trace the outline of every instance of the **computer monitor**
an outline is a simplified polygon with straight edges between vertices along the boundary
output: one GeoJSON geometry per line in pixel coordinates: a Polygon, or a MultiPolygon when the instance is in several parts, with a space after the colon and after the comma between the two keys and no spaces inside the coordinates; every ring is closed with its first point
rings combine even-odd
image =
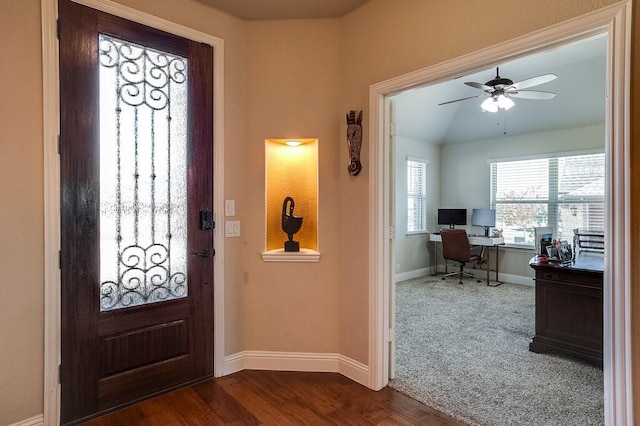
{"type": "Polygon", "coordinates": [[[495,215],[496,213],[494,209],[473,209],[472,214],[472,226],[483,226],[485,231],[484,235],[488,237],[490,228],[495,226],[495,215]]]}
{"type": "Polygon", "coordinates": [[[455,225],[467,225],[467,209],[438,209],[438,225],[449,225],[450,228],[455,228],[455,225]]]}

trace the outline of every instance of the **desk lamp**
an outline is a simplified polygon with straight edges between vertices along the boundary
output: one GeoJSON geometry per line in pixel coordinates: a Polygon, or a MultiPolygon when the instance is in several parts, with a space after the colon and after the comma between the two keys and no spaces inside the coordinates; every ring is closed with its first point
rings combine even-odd
{"type": "Polygon", "coordinates": [[[472,214],[472,226],[480,226],[484,227],[485,233],[484,232],[485,237],[489,237],[489,232],[490,228],[495,226],[495,209],[473,209],[472,214]]]}

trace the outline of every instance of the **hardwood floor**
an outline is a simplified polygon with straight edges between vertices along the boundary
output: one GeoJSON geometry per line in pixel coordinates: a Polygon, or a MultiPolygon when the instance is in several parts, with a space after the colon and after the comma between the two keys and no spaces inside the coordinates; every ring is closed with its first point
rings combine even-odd
{"type": "Polygon", "coordinates": [[[418,425],[460,426],[464,424],[389,388],[375,392],[337,373],[283,372],[245,370],[225,377],[209,380],[164,394],[92,420],[83,424],[92,426],[113,425],[214,425],[220,424],[255,425],[418,425]]]}

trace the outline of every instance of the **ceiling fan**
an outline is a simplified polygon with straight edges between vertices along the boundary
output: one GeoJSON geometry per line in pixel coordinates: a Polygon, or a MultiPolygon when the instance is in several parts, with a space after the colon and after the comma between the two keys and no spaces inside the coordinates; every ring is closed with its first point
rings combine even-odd
{"type": "Polygon", "coordinates": [[[550,73],[529,78],[515,83],[511,79],[499,77],[499,68],[496,68],[496,77],[485,83],[465,82],[465,84],[474,88],[481,90],[486,93],[445,102],[437,105],[444,105],[482,96],[489,96],[481,105],[483,111],[496,112],[501,108],[507,110],[516,105],[510,98],[518,98],[544,100],[551,99],[557,95],[552,92],[533,90],[523,90],[528,88],[546,83],[557,78],[555,74],[550,73]]]}

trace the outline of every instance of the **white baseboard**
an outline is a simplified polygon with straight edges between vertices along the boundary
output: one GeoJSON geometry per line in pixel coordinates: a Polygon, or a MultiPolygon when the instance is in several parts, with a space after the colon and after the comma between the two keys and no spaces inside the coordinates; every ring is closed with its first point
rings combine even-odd
{"type": "Polygon", "coordinates": [[[395,277],[395,281],[397,282],[415,278],[426,275],[431,275],[434,271],[434,267],[428,267],[426,268],[422,268],[410,271],[400,273],[396,273],[395,277]]]}
{"type": "MultiPolygon", "coordinates": [[[[510,274],[500,272],[499,275],[500,282],[505,283],[505,282],[510,283],[530,286],[534,286],[534,282],[533,277],[510,274]]],[[[477,278],[482,280],[486,280],[486,271],[484,270],[469,268],[465,268],[465,272],[468,272],[472,274],[477,278]]],[[[490,272],[490,279],[495,281],[495,272],[490,272]]]]}
{"type": "Polygon", "coordinates": [[[258,351],[245,351],[225,357],[224,366],[224,375],[231,374],[246,369],[255,370],[292,371],[333,372],[339,373],[364,386],[368,386],[369,376],[368,366],[340,354],[332,353],[301,353],[258,351]]]}
{"type": "Polygon", "coordinates": [[[535,286],[534,277],[516,275],[510,274],[500,273],[499,276],[501,282],[505,282],[523,285],[530,286],[535,286]]]}
{"type": "MultiPolygon", "coordinates": [[[[519,284],[521,285],[534,286],[534,282],[533,277],[510,274],[499,273],[499,278],[501,282],[505,282],[519,284]]],[[[430,275],[435,272],[433,267],[429,267],[396,274],[395,279],[396,282],[402,281],[415,278],[426,275],[430,275]]],[[[486,279],[486,271],[478,269],[469,268],[465,268],[465,272],[471,273],[479,279],[486,279]]],[[[495,280],[495,272],[490,272],[490,279],[495,280]]],[[[443,266],[439,272],[444,273],[444,268],[443,266]]],[[[449,272],[453,272],[452,268],[449,272]]]]}
{"type": "Polygon", "coordinates": [[[7,426],[43,426],[44,422],[44,416],[45,415],[41,414],[31,418],[14,423],[7,426]]]}
{"type": "Polygon", "coordinates": [[[337,372],[350,379],[364,386],[369,387],[369,383],[370,379],[368,366],[352,359],[342,355],[338,355],[338,370],[337,372]]]}

